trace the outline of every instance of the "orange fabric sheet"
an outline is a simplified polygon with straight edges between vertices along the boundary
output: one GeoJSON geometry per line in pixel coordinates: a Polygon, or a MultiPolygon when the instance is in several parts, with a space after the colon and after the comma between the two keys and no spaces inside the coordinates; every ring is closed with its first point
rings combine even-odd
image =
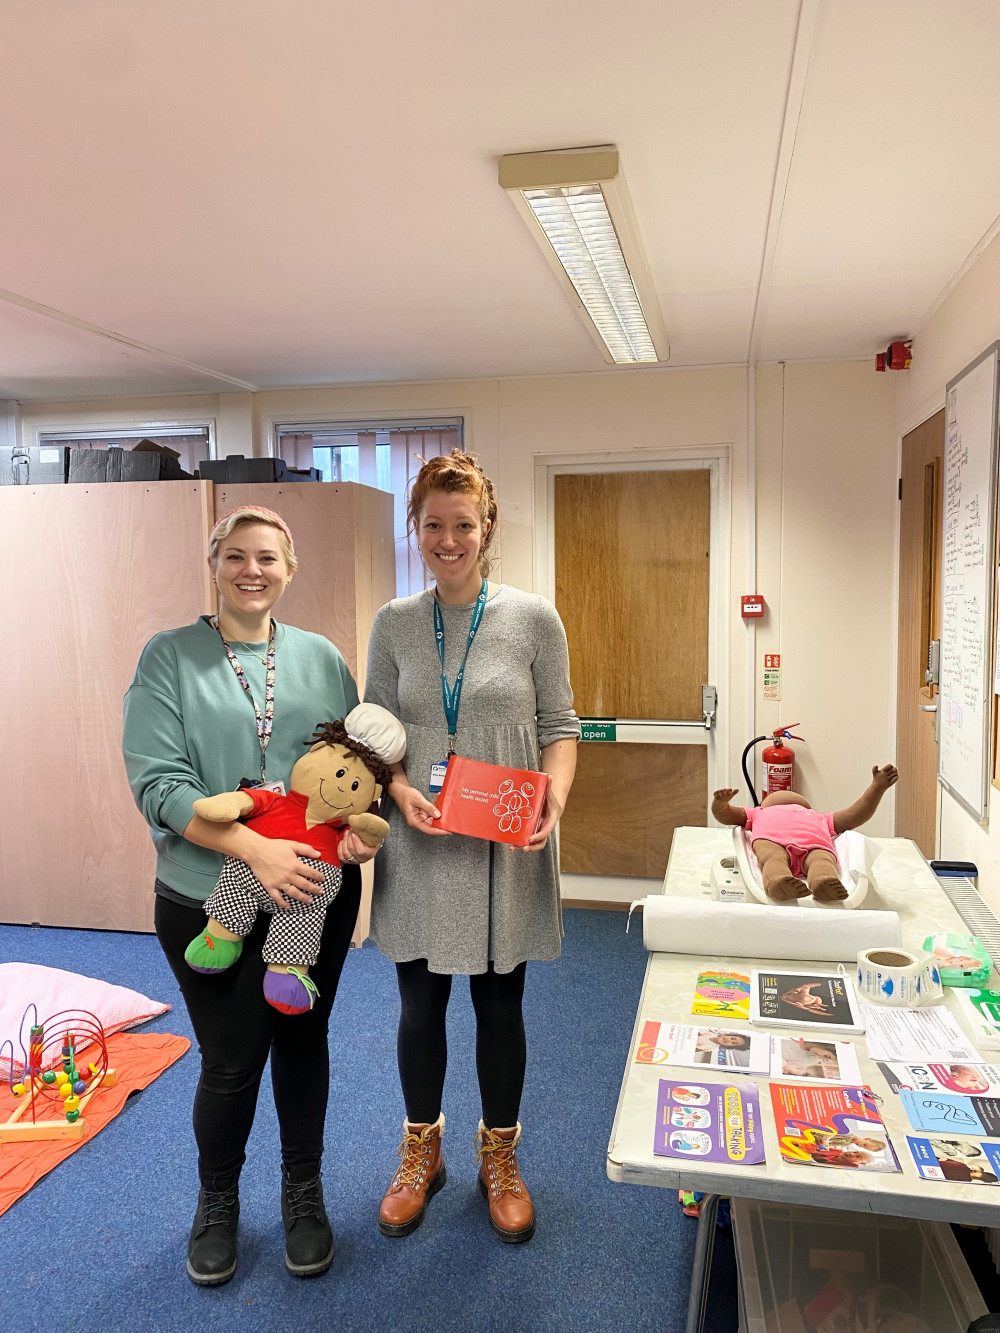
{"type": "MultiPolygon", "coordinates": [[[[186,1038],[164,1033],[131,1034],[119,1033],[109,1038],[107,1044],[110,1067],[116,1071],[116,1084],[96,1092],[84,1115],[85,1135],[81,1140],[44,1140],[0,1144],[0,1215],[7,1211],[17,1200],[54,1167],[89,1141],[121,1111],[129,1095],[148,1086],[188,1050],[190,1043],[186,1038]]],[[[0,1121],[5,1121],[19,1103],[5,1084],[0,1090],[0,1121]]],[[[44,1118],[54,1118],[47,1112],[44,1118]]]]}

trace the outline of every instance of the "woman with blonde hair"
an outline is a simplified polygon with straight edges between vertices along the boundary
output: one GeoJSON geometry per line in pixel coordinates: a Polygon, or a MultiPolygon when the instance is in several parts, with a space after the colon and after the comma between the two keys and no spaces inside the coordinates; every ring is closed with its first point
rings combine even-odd
{"type": "Polygon", "coordinates": [[[384,954],[396,963],[401,1003],[397,1053],[405,1110],[399,1165],[382,1203],[377,1224],[385,1236],[406,1236],[423,1222],[429,1198],[444,1185],[442,1097],[446,1060],[445,1018],[453,975],[468,975],[477,1024],[476,1057],[483,1112],[476,1138],[480,1190],[488,1200],[490,1225],[503,1242],[527,1241],[535,1229],[535,1211],[518,1166],[519,1111],[527,1056],[522,1003],[527,961],[557,958],[562,934],[555,852],[551,837],[572,785],[580,727],[572,706],[566,637],[556,609],[544,598],[488,581],[489,552],[497,530],[497,507],[491,483],[472,456],[456,451],[424,463],[412,487],[407,516],[434,587],[418,595],[392,601],[378,613],[370,641],[365,699],[383,706],[403,722],[409,742],[405,764],[395,764],[388,815],[391,834],[376,866],[371,933],[384,954]],[[445,833],[433,825],[439,814],[433,802],[452,754],[522,769],[545,770],[551,779],[539,828],[526,849],[445,833]]]}
{"type": "Polygon", "coordinates": [[[262,987],[265,968],[261,948],[271,917],[261,912],[237,963],[218,975],[203,975],[184,962],[185,947],[205,926],[204,902],[216,884],[225,854],[244,860],[280,911],[291,900],[305,901],[322,890],[322,873],[300,858],[319,858],[316,849],[304,843],[265,838],[242,824],[210,824],[192,812],[197,798],[245,785],[286,786],[293,765],[319,722],[343,717],[359,702],[355,683],[339,651],[326,638],[275,622],[270,614],[298,567],[291,532],[280,515],[264,507],[242,506],[221,517],[211,533],[209,563],[218,591],[218,614],[156,635],[144,648],[125,702],[123,749],[130,786],[157,848],[155,930],[184,997],[200,1048],[202,1062],[193,1115],[201,1188],[188,1246],[187,1275],[198,1285],[217,1285],[235,1273],[239,1178],[267,1057],[281,1138],[281,1207],[286,1239],[286,1268],[297,1276],[315,1276],[330,1267],[335,1246],[323,1202],[320,1168],[329,1077],[328,1020],[360,903],[359,863],[374,854],[350,831],[338,848],[344,868],[342,889],[327,911],[318,960],[310,973],[319,995],[308,1014],[286,1016],[266,1002],[262,987]]]}

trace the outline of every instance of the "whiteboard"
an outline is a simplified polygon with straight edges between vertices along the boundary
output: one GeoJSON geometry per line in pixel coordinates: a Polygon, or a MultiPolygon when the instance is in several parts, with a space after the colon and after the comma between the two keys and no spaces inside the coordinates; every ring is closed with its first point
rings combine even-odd
{"type": "Polygon", "coordinates": [[[999,344],[995,344],[949,383],[946,391],[940,680],[938,704],[940,729],[939,781],[983,825],[987,822],[992,704],[991,654],[994,587],[993,566],[997,452],[997,373],[999,344]]]}

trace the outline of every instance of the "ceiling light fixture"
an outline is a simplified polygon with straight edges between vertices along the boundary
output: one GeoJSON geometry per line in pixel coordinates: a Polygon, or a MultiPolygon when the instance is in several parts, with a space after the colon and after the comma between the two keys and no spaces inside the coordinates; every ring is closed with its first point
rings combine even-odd
{"type": "Polygon", "coordinates": [[[620,168],[618,149],[612,146],[504,155],[499,161],[499,181],[521,213],[607,361],[620,365],[665,362],[669,357],[669,345],[620,168]]]}

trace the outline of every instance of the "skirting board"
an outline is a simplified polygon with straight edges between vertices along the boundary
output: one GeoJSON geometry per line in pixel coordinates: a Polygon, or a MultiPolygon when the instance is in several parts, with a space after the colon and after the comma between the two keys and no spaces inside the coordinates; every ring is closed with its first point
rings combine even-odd
{"type": "Polygon", "coordinates": [[[612,908],[616,906],[627,907],[634,901],[649,895],[661,893],[663,888],[662,880],[623,876],[613,877],[561,873],[560,878],[561,897],[564,906],[573,905],[612,908]]]}

